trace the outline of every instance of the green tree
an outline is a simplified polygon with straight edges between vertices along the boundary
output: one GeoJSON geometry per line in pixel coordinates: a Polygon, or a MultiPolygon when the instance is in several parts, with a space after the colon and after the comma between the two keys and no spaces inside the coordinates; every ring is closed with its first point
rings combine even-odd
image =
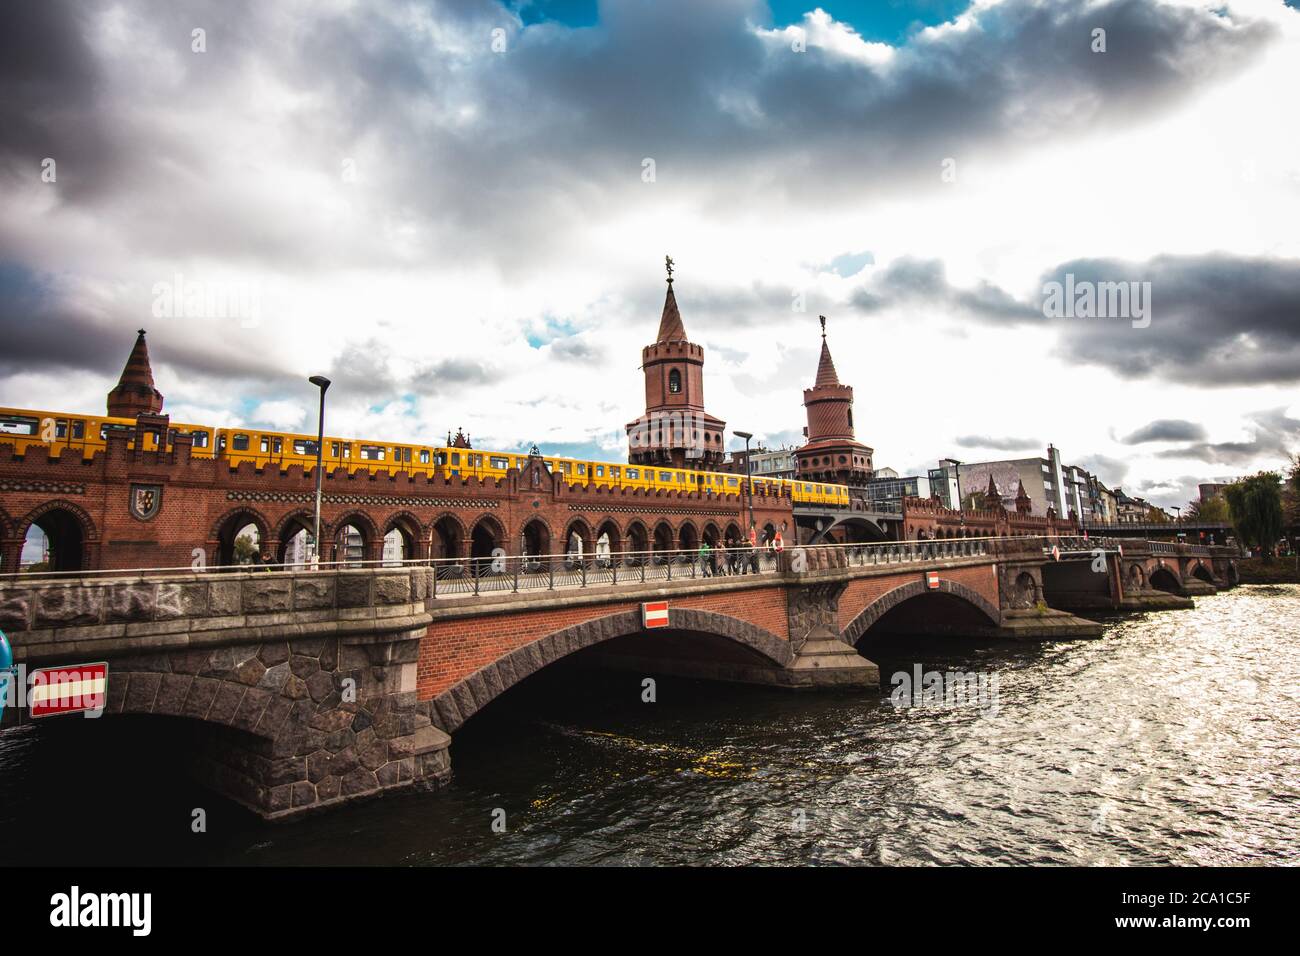
{"type": "Polygon", "coordinates": [[[236,564],[250,564],[259,553],[258,548],[251,534],[240,534],[234,542],[234,556],[236,564]]]}
{"type": "Polygon", "coordinates": [[[1248,546],[1260,548],[1265,564],[1272,561],[1274,548],[1282,535],[1283,521],[1281,478],[1276,472],[1265,471],[1228,486],[1223,493],[1239,540],[1248,546]]]}
{"type": "Polygon", "coordinates": [[[1208,500],[1204,501],[1192,499],[1185,510],[1188,517],[1207,523],[1229,522],[1229,515],[1227,503],[1221,496],[1216,495],[1208,500]]]}

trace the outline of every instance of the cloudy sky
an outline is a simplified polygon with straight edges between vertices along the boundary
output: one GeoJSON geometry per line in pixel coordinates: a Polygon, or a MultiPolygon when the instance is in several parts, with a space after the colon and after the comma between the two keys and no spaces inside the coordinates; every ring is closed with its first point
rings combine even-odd
{"type": "Polygon", "coordinates": [[[638,352],[658,328],[665,253],[675,257],[678,301],[691,339],[705,346],[708,410],[775,443],[798,440],[819,346],[817,314],[826,314],[840,379],[856,387],[855,419],[878,464],[913,473],[948,455],[970,461],[1041,454],[1048,442],[1110,483],[1170,505],[1187,501],[1196,482],[1280,465],[1300,439],[1300,11],[1278,0],[974,0],[708,0],[465,0],[461,2],[10,2],[0,8],[0,403],[99,412],[140,326],[147,328],[156,377],[174,420],[314,431],[313,372],[332,377],[330,432],[435,443],[462,424],[481,448],[527,447],[617,459],[627,454],[622,427],[644,407],[638,352]],[[1044,317],[1044,283],[1065,279],[1151,283],[1150,319],[1044,317]],[[242,314],[223,318],[182,299],[167,313],[167,290],[245,295],[242,314]]]}

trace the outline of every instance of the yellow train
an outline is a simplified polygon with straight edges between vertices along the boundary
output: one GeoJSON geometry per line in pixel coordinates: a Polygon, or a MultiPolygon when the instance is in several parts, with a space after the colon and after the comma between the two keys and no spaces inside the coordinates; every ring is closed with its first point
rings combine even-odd
{"type": "MultiPolygon", "coordinates": [[[[0,444],[14,444],[21,454],[31,445],[49,446],[51,457],[58,458],[67,450],[81,453],[86,460],[106,448],[108,434],[112,431],[122,431],[134,436],[136,420],[104,416],[71,415],[67,413],[24,409],[0,408],[0,444]]],[[[193,457],[212,458],[215,453],[215,429],[205,426],[171,422],[166,442],[169,448],[174,435],[187,432],[193,435],[193,457]]],[[[144,439],[146,450],[156,450],[163,436],[147,431],[144,439]]]]}
{"type": "MultiPolygon", "coordinates": [[[[358,440],[326,435],[321,457],[326,469],[346,468],[350,474],[359,470],[501,479],[527,462],[526,454],[463,448],[455,446],[431,446],[358,440]]],[[[271,466],[284,470],[296,463],[309,473],[316,463],[316,436],[242,428],[217,428],[172,422],[166,441],[167,448],[179,432],[193,435],[193,457],[225,459],[232,468],[249,461],[259,470],[271,466]]],[[[615,463],[545,456],[546,465],[571,485],[692,491],[716,494],[742,494],[744,476],[729,473],[615,463]]],[[[31,444],[48,444],[53,458],[70,448],[88,458],[106,447],[106,436],[112,429],[135,433],[135,420],[7,408],[0,408],[0,444],[14,444],[22,452],[31,444]]],[[[787,487],[794,503],[848,508],[848,488],[841,485],[766,477],[753,477],[754,494],[778,494],[787,487]]],[[[163,436],[145,434],[146,450],[156,450],[163,436]]]]}

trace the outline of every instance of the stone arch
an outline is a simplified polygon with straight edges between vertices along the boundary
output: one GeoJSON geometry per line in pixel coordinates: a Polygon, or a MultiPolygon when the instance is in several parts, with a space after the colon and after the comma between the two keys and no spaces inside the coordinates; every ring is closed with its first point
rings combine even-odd
{"type": "Polygon", "coordinates": [[[382,540],[382,536],[372,518],[365,511],[353,510],[344,514],[333,523],[332,546],[331,560],[336,562],[373,560],[382,540]],[[355,543],[350,543],[344,538],[348,527],[354,528],[360,536],[359,548],[355,543]]]}
{"type": "Polygon", "coordinates": [[[1128,580],[1128,587],[1135,589],[1146,588],[1147,577],[1146,572],[1142,564],[1138,562],[1134,562],[1129,565],[1128,580]]]}
{"type": "Polygon", "coordinates": [[[468,536],[465,525],[454,512],[444,512],[436,517],[430,524],[431,540],[431,557],[439,559],[461,559],[464,555],[464,544],[468,536]]]}
{"type": "MultiPolygon", "coordinates": [[[[550,633],[519,648],[475,672],[435,697],[430,703],[429,715],[434,724],[450,734],[503,692],[544,667],[576,651],[617,638],[644,633],[640,610],[608,615],[550,633]]],[[[746,648],[772,667],[787,667],[795,655],[789,642],[746,621],[716,612],[674,607],[669,609],[669,627],[675,630],[688,631],[727,639],[746,648]]]]}
{"type": "Polygon", "coordinates": [[[699,533],[694,523],[690,519],[681,523],[678,530],[677,547],[685,552],[693,552],[699,548],[699,533]]]}
{"type": "Polygon", "coordinates": [[[521,543],[521,554],[532,556],[544,556],[552,553],[554,537],[549,524],[539,516],[534,516],[522,525],[519,539],[521,543]]]}
{"type": "Polygon", "coordinates": [[[722,541],[721,534],[715,522],[709,521],[705,525],[701,534],[703,540],[709,544],[710,548],[715,549],[719,547],[722,541]]]}
{"type": "Polygon", "coordinates": [[[50,571],[88,570],[90,562],[90,545],[97,542],[99,537],[93,521],[84,509],[70,501],[55,499],[39,506],[26,514],[15,529],[15,536],[21,543],[34,525],[45,533],[50,544],[50,571]]]}
{"type": "Polygon", "coordinates": [[[1210,569],[1202,562],[1198,560],[1191,572],[1191,575],[1202,581],[1209,583],[1214,583],[1213,575],[1210,569]]]}
{"type": "MultiPolygon", "coordinates": [[[[293,557],[301,559],[304,564],[310,561],[311,554],[308,547],[314,526],[314,512],[302,509],[288,513],[281,518],[270,536],[270,541],[274,543],[277,564],[290,564],[290,547],[300,532],[305,534],[302,553],[293,557]]],[[[329,527],[322,517],[321,530],[323,539],[328,539],[329,527]]],[[[328,556],[322,553],[322,560],[328,556]]]]}
{"type": "Polygon", "coordinates": [[[1001,617],[999,609],[972,588],[940,577],[938,589],[929,589],[923,581],[914,581],[891,590],[863,609],[843,631],[845,640],[851,644],[857,644],[870,628],[892,609],[913,598],[940,593],[960,599],[981,613],[991,625],[1000,625],[1001,617]]]}
{"type": "Polygon", "coordinates": [[[650,536],[644,523],[637,518],[627,525],[624,537],[626,551],[647,553],[650,549],[650,536]]]}
{"type": "Polygon", "coordinates": [[[1183,589],[1182,581],[1174,569],[1168,564],[1158,566],[1151,573],[1149,579],[1151,587],[1171,593],[1180,594],[1183,589]]]}
{"type": "Polygon", "coordinates": [[[257,545],[259,552],[265,553],[270,546],[271,539],[269,522],[259,511],[246,504],[229,510],[214,523],[210,537],[218,542],[216,558],[216,564],[223,566],[230,566],[236,564],[235,553],[235,543],[241,531],[251,524],[256,527],[258,538],[257,545]]]}
{"type": "Polygon", "coordinates": [[[574,534],[576,534],[581,544],[581,552],[584,557],[590,556],[594,551],[594,537],[590,525],[584,518],[575,516],[566,524],[562,540],[558,542],[561,552],[567,554],[575,550],[572,543],[574,534]]]}
{"type": "Polygon", "coordinates": [[[624,550],[622,533],[616,521],[611,516],[607,516],[597,524],[595,531],[595,537],[598,544],[602,535],[607,535],[610,554],[618,554],[624,550]]]}
{"type": "Polygon", "coordinates": [[[661,520],[654,526],[653,539],[653,551],[658,552],[665,552],[673,550],[675,545],[675,537],[672,528],[666,520],[661,520]]]}
{"type": "Polygon", "coordinates": [[[736,522],[732,521],[727,524],[724,533],[724,541],[730,541],[734,543],[739,542],[743,536],[739,526],[736,522]]]}
{"type": "Polygon", "coordinates": [[[506,532],[500,521],[494,515],[486,513],[479,516],[472,525],[469,536],[470,558],[477,560],[484,560],[490,557],[495,548],[505,548],[506,532]]]}
{"type": "Polygon", "coordinates": [[[395,532],[400,536],[400,552],[398,559],[404,561],[417,560],[425,556],[426,541],[419,519],[409,511],[401,511],[388,518],[384,525],[381,540],[386,548],[391,535],[395,532]]]}

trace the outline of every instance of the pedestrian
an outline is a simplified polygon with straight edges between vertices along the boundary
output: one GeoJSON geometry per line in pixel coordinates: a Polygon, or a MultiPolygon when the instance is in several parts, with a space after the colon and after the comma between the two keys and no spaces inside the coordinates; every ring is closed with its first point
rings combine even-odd
{"type": "Polygon", "coordinates": [[[709,558],[711,550],[707,541],[703,539],[698,550],[698,557],[701,576],[710,576],[710,567],[709,558]]]}

